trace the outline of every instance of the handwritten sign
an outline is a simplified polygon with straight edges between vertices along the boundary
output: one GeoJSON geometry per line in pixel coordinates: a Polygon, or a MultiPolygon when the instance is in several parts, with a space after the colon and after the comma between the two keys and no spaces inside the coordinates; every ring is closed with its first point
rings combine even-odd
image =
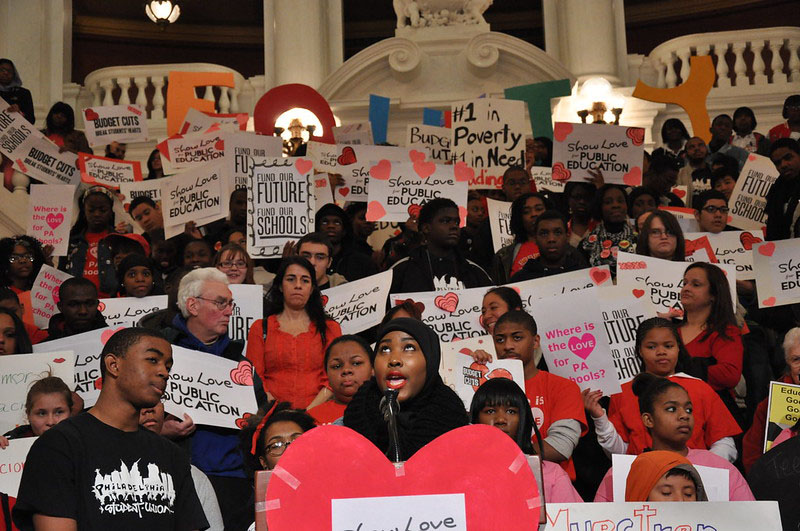
{"type": "Polygon", "coordinates": [[[504,378],[511,379],[519,385],[520,389],[524,390],[525,382],[523,365],[521,360],[513,359],[502,360],[497,358],[492,337],[488,335],[469,338],[460,341],[442,344],[442,365],[440,372],[443,379],[459,396],[465,404],[465,408],[469,410],[473,397],[478,388],[489,379],[496,378],[504,378]],[[480,364],[473,359],[472,353],[479,349],[484,350],[493,356],[493,361],[485,364],[480,364]]]}
{"type": "Polygon", "coordinates": [[[632,529],[644,531],[702,531],[740,530],[749,529],[767,529],[776,530],[782,528],[778,505],[777,501],[762,501],[738,502],[700,502],[690,503],[656,502],[574,503],[547,503],[547,523],[540,531],[571,531],[578,529],[605,531],[632,529]]]}
{"type": "Polygon", "coordinates": [[[225,152],[225,141],[224,132],[218,128],[211,128],[215,130],[199,133],[193,133],[185,135],[176,135],[166,140],[166,153],[162,152],[162,155],[166,154],[167,163],[174,169],[197,167],[222,158],[225,152]]]}
{"type": "Polygon", "coordinates": [[[107,324],[114,327],[123,325],[127,327],[135,327],[139,321],[145,316],[166,308],[168,304],[167,295],[154,295],[140,298],[132,297],[124,297],[101,299],[100,298],[98,308],[106,320],[107,324]]]}
{"type": "Polygon", "coordinates": [[[573,381],[582,389],[602,390],[604,395],[611,395],[621,392],[621,388],[610,352],[610,347],[604,330],[604,320],[600,309],[597,304],[594,290],[583,290],[553,298],[540,299],[531,307],[526,308],[537,322],[542,350],[550,372],[573,381]]]}
{"type": "Polygon", "coordinates": [[[139,182],[126,182],[120,183],[120,192],[124,197],[123,205],[126,211],[127,211],[132,200],[140,196],[148,197],[153,200],[156,204],[160,204],[161,198],[161,179],[155,179],[139,182]]]}
{"type": "Polygon", "coordinates": [[[364,122],[333,127],[332,132],[336,143],[346,145],[371,145],[374,143],[371,122],[364,122]]]}
{"type": "Polygon", "coordinates": [[[118,189],[122,182],[142,181],[143,178],[140,161],[128,161],[96,156],[84,153],[79,153],[78,164],[81,174],[82,183],[101,185],[113,188],[118,189]]]}
{"type": "Polygon", "coordinates": [[[635,349],[636,334],[639,324],[646,319],[658,316],[650,303],[642,298],[636,298],[629,290],[619,286],[610,286],[606,289],[597,291],[597,302],[600,308],[604,327],[611,354],[620,384],[630,381],[640,372],[640,362],[635,349]]]}
{"type": "Polygon", "coordinates": [[[37,381],[49,376],[60,377],[71,390],[74,383],[73,369],[74,365],[74,356],[72,351],[64,351],[45,354],[21,354],[0,356],[0,431],[4,433],[16,427],[28,423],[25,411],[26,397],[31,386],[37,381]]]}
{"type": "Polygon", "coordinates": [[[225,150],[224,157],[227,175],[232,178],[235,188],[246,188],[248,176],[255,157],[282,157],[282,141],[281,137],[239,132],[229,133],[224,134],[225,150]]]}
{"type": "Polygon", "coordinates": [[[424,148],[428,151],[430,160],[435,161],[445,162],[454,160],[451,148],[452,138],[452,129],[444,127],[440,127],[428,125],[407,125],[406,140],[406,146],[419,148],[420,147],[424,148]]]}
{"type": "Polygon", "coordinates": [[[609,267],[604,265],[540,278],[508,284],[508,286],[518,291],[522,300],[524,308],[528,309],[535,305],[538,299],[556,297],[561,295],[597,287],[605,288],[613,286],[609,267]]]}
{"type": "Polygon", "coordinates": [[[56,304],[58,289],[63,282],[73,276],[45,264],[41,268],[39,273],[35,279],[31,291],[31,302],[34,319],[34,324],[39,328],[46,329],[49,325],[50,318],[55,314],[59,313],[56,304]]]}
{"type": "Polygon", "coordinates": [[[461,290],[396,294],[390,295],[392,307],[406,300],[422,304],[422,320],[436,332],[442,342],[446,342],[464,339],[485,334],[482,324],[481,309],[483,298],[489,287],[480,287],[461,290]]]}
{"type": "Polygon", "coordinates": [[[15,439],[9,441],[9,446],[2,451],[2,463],[0,463],[0,492],[13,498],[17,497],[26,459],[30,449],[39,437],[30,437],[28,438],[15,439]]]}
{"type": "MultiPolygon", "coordinates": [[[[675,262],[652,257],[624,252],[620,252],[617,257],[617,285],[624,287],[630,291],[635,298],[649,300],[657,312],[663,313],[673,308],[682,311],[682,307],[680,303],[680,292],[683,286],[683,275],[690,262],[675,262]]],[[[735,266],[728,264],[714,264],[725,272],[729,287],[732,301],[736,301],[736,273],[735,266]]]]}
{"type": "Polygon", "coordinates": [[[342,326],[342,334],[356,334],[380,323],[385,314],[386,303],[392,280],[393,272],[391,269],[384,272],[323,290],[322,298],[327,314],[342,326]]]}
{"type": "MultiPolygon", "coordinates": [[[[325,166],[317,167],[317,171],[327,171],[341,175],[344,182],[342,186],[337,187],[334,194],[335,200],[350,201],[367,201],[371,165],[382,160],[393,162],[410,162],[409,149],[389,146],[353,145],[336,145],[336,165],[333,170],[327,170],[325,166]]],[[[327,149],[319,147],[318,153],[327,160],[333,155],[330,151],[331,145],[327,149]]],[[[420,152],[420,156],[425,157],[425,154],[420,152]]]]}
{"type": "Polygon", "coordinates": [[[753,256],[760,308],[785,305],[800,302],[800,240],[796,239],[781,240],[781,241],[758,243],[753,246],[753,256]]]}
{"type": "Polygon", "coordinates": [[[729,201],[730,213],[730,219],[729,224],[737,228],[746,229],[761,230],[766,224],[766,215],[764,211],[766,204],[766,197],[771,187],[779,176],[778,170],[769,158],[760,155],[750,154],[741,171],[729,201]]]}
{"type": "Polygon", "coordinates": [[[228,335],[231,339],[244,341],[246,350],[246,343],[249,330],[252,324],[257,320],[263,318],[263,288],[261,285],[231,284],[228,287],[232,293],[233,301],[232,314],[229,321],[228,335]]]}
{"type": "Polygon", "coordinates": [[[28,227],[27,234],[39,240],[42,245],[50,245],[54,247],[52,256],[64,256],[67,252],[69,240],[69,234],[72,223],[73,200],[76,188],[74,185],[32,184],[30,188],[28,227]]]}
{"type": "Polygon", "coordinates": [[[281,158],[255,157],[248,178],[248,203],[247,230],[248,252],[255,257],[280,257],[284,246],[289,241],[294,241],[307,234],[312,230],[314,221],[311,182],[312,164],[310,160],[301,158],[281,158]]]}
{"type": "MultiPolygon", "coordinates": [[[[729,476],[730,470],[699,465],[693,465],[700,476],[709,502],[726,502],[730,500],[729,476]]],[[[612,466],[613,502],[624,502],[627,477],[634,460],[638,456],[623,454],[613,454],[612,459],[612,466]]]]}
{"type": "Polygon", "coordinates": [[[548,167],[541,167],[535,166],[530,169],[531,175],[538,190],[544,190],[559,193],[563,193],[565,188],[565,182],[553,179],[552,174],[552,168],[548,167]]]}
{"type": "Polygon", "coordinates": [[[609,125],[598,127],[593,124],[578,124],[558,121],[554,125],[554,137],[552,175],[553,179],[564,182],[571,181],[579,182],[591,177],[588,170],[601,170],[606,183],[640,187],[642,179],[644,128],[609,125]]]}
{"type": "Polygon", "coordinates": [[[465,162],[470,167],[481,171],[469,183],[469,188],[498,189],[502,187],[502,175],[507,168],[514,165],[524,165],[526,118],[524,102],[512,100],[485,98],[454,104],[452,108],[452,148],[454,160],[465,162]]]}
{"type": "Polygon", "coordinates": [[[433,199],[444,198],[453,200],[458,205],[462,227],[466,220],[467,184],[469,178],[466,174],[462,179],[461,170],[466,170],[468,175],[473,174],[472,170],[461,165],[439,165],[432,162],[394,163],[387,160],[382,160],[370,168],[370,182],[366,215],[367,221],[405,221],[411,216],[417,216],[423,204],[433,199]]]}
{"type": "Polygon", "coordinates": [[[219,162],[198,167],[165,179],[161,179],[162,212],[165,226],[179,225],[187,222],[218,215],[223,218],[227,213],[221,207],[223,191],[228,189],[223,184],[224,163],[219,162]]]}
{"type": "Polygon", "coordinates": [[[143,142],[148,140],[148,126],[144,106],[132,104],[90,107],[83,110],[85,132],[89,145],[93,147],[109,144],[114,141],[123,143],[136,142],[143,142]]]}
{"type": "Polygon", "coordinates": [[[514,242],[514,237],[511,233],[510,224],[510,215],[511,203],[487,198],[487,207],[488,217],[494,251],[497,252],[502,248],[511,244],[514,242]]]}
{"type": "Polygon", "coordinates": [[[465,501],[465,494],[442,494],[335,499],[331,499],[332,522],[331,529],[337,531],[363,531],[381,529],[406,529],[410,530],[437,529],[460,531],[467,531],[465,501]]]}
{"type": "MultiPolygon", "coordinates": [[[[684,236],[687,241],[707,236],[715,257],[719,263],[735,265],[737,279],[744,280],[754,279],[756,275],[753,265],[753,258],[752,247],[763,240],[759,232],[752,231],[724,231],[716,234],[708,233],[685,233],[684,236]]],[[[698,261],[687,256],[686,261],[698,261]]]]}
{"type": "Polygon", "coordinates": [[[248,121],[248,113],[239,113],[221,114],[205,112],[199,110],[195,108],[190,108],[185,115],[184,121],[179,130],[180,135],[205,131],[217,124],[224,131],[229,131],[246,130],[248,121]]]}
{"type": "Polygon", "coordinates": [[[800,385],[789,384],[781,382],[770,382],[770,386],[767,413],[767,429],[765,429],[764,448],[764,453],[770,450],[775,440],[782,430],[789,428],[794,427],[800,419],[800,385]]]}
{"type": "Polygon", "coordinates": [[[245,425],[246,413],[254,414],[258,410],[253,387],[253,368],[249,361],[237,362],[213,355],[172,345],[173,363],[163,400],[166,411],[181,418],[185,412],[198,424],[235,429],[240,429],[245,425]]]}

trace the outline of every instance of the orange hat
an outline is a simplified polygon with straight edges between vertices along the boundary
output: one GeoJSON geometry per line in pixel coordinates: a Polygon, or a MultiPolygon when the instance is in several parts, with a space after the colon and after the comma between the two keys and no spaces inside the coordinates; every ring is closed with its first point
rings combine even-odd
{"type": "Polygon", "coordinates": [[[675,452],[659,450],[642,453],[634,460],[627,477],[625,495],[625,502],[647,501],[649,494],[661,478],[671,469],[678,468],[687,471],[694,479],[697,489],[697,501],[707,501],[702,482],[699,475],[688,459],[675,452]]]}
{"type": "Polygon", "coordinates": [[[149,243],[142,235],[134,233],[111,233],[105,238],[106,240],[116,238],[123,238],[131,240],[139,244],[142,248],[145,256],[149,258],[151,250],[149,243]]]}

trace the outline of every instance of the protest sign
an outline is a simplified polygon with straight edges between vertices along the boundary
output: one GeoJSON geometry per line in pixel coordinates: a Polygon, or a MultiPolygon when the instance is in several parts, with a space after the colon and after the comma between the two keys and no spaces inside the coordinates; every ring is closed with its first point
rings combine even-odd
{"type": "Polygon", "coordinates": [[[496,354],[492,337],[488,335],[469,338],[460,341],[442,344],[442,367],[440,371],[443,380],[457,393],[464,403],[468,411],[473,397],[478,388],[489,379],[496,378],[505,378],[513,380],[524,392],[525,382],[523,364],[520,359],[498,359],[496,354]],[[476,350],[484,350],[493,356],[493,361],[482,364],[475,361],[472,354],[476,350]]]}
{"type": "Polygon", "coordinates": [[[510,224],[510,218],[511,202],[500,201],[489,198],[486,198],[488,218],[490,228],[493,247],[495,254],[502,248],[511,244],[514,242],[514,237],[511,233],[510,224]]]}
{"type": "Polygon", "coordinates": [[[222,197],[227,191],[227,187],[223,182],[224,165],[222,161],[197,167],[161,180],[162,212],[165,226],[172,226],[194,221],[200,225],[199,220],[215,216],[224,217],[228,212],[221,209],[222,197]]]}
{"type": "Polygon", "coordinates": [[[240,113],[220,114],[201,111],[195,108],[190,108],[185,114],[184,121],[179,130],[181,135],[205,131],[217,123],[223,131],[246,131],[248,120],[248,113],[240,113]]]}
{"type": "Polygon", "coordinates": [[[596,302],[596,290],[582,290],[557,297],[541,299],[526,309],[536,320],[542,350],[550,372],[573,381],[582,389],[602,390],[604,395],[611,395],[621,392],[621,387],[610,351],[608,339],[603,332],[604,322],[601,311],[596,302]]]}
{"type": "Polygon", "coordinates": [[[458,207],[461,227],[466,223],[467,182],[474,172],[462,163],[454,165],[441,165],[421,159],[413,163],[393,163],[385,159],[370,167],[370,182],[366,215],[366,221],[390,221],[405,222],[410,216],[417,217],[423,204],[433,199],[442,198],[452,199],[458,207]]]}
{"type": "Polygon", "coordinates": [[[39,437],[26,437],[28,438],[14,439],[9,441],[9,445],[2,452],[3,461],[0,465],[0,493],[5,494],[13,498],[17,498],[20,483],[26,459],[30,449],[39,437]]]}
{"type": "Polygon", "coordinates": [[[140,161],[128,161],[96,156],[84,153],[79,153],[78,164],[81,174],[81,178],[82,182],[89,184],[106,186],[110,188],[118,189],[121,183],[126,182],[142,181],[143,178],[140,161]]]}
{"type": "Polygon", "coordinates": [[[800,239],[788,239],[779,241],[758,243],[753,246],[753,258],[760,308],[785,305],[800,302],[800,239]]]}
{"type": "Polygon", "coordinates": [[[547,523],[540,531],[574,531],[578,529],[603,531],[622,530],[659,531],[709,531],[763,529],[777,530],[782,528],[777,501],[762,501],[738,502],[697,502],[693,503],[651,502],[577,503],[547,503],[547,523]]]}
{"type": "Polygon", "coordinates": [[[695,216],[696,210],[684,207],[677,207],[659,206],[658,208],[669,212],[675,216],[683,232],[688,233],[700,232],[699,224],[695,216]]]}
{"type": "Polygon", "coordinates": [[[220,128],[212,127],[211,129],[201,133],[193,133],[185,135],[176,135],[168,138],[163,142],[158,144],[160,149],[166,143],[166,149],[161,151],[162,157],[162,163],[165,167],[165,173],[168,166],[175,169],[198,167],[222,158],[225,153],[225,134],[220,128]],[[166,161],[163,159],[166,154],[166,161]]]}
{"type": "Polygon", "coordinates": [[[158,206],[161,201],[161,189],[162,179],[155,179],[138,182],[126,182],[120,183],[120,193],[124,196],[123,205],[126,211],[127,211],[132,200],[140,196],[148,197],[154,201],[158,206]]]}
{"type": "Polygon", "coordinates": [[[229,284],[228,287],[232,293],[233,301],[232,314],[229,321],[228,334],[231,339],[244,341],[246,350],[246,345],[249,329],[256,320],[263,318],[263,287],[260,285],[236,284],[229,284]]]}
{"type": "Polygon", "coordinates": [[[407,529],[431,529],[441,526],[445,529],[460,531],[467,531],[467,526],[465,494],[439,494],[331,499],[332,529],[340,530],[385,529],[386,520],[393,520],[407,529]]]}
{"type": "Polygon", "coordinates": [[[31,291],[31,302],[34,319],[34,323],[38,328],[45,329],[49,326],[50,317],[59,312],[56,306],[58,299],[58,289],[63,281],[73,276],[54,268],[44,263],[34,281],[31,291]]]}
{"type": "MultiPolygon", "coordinates": [[[[726,502],[730,500],[729,479],[730,470],[699,465],[693,465],[700,476],[709,502],[726,502]]],[[[612,470],[613,502],[624,502],[627,477],[633,462],[637,456],[624,454],[612,454],[612,470]]]]}
{"type": "Polygon", "coordinates": [[[155,295],[140,298],[132,297],[122,297],[102,299],[99,300],[98,309],[104,317],[108,326],[116,327],[118,326],[135,327],[139,321],[145,316],[166,308],[168,304],[167,295],[155,295]]]}
{"type": "MultiPolygon", "coordinates": [[[[685,233],[684,236],[687,242],[706,236],[713,250],[713,255],[718,263],[735,265],[738,280],[751,280],[755,278],[752,249],[752,245],[764,241],[759,232],[752,231],[724,231],[716,234],[708,233],[685,233]]],[[[690,257],[687,252],[686,262],[709,261],[690,257]]]]}
{"type": "Polygon", "coordinates": [[[30,184],[29,211],[27,234],[37,239],[43,246],[52,245],[54,249],[51,256],[64,256],[67,252],[72,221],[73,200],[76,187],[72,185],[50,185],[30,184]]]}
{"type": "Polygon", "coordinates": [[[565,182],[556,180],[552,178],[552,168],[546,167],[533,166],[530,170],[531,175],[538,190],[552,191],[558,193],[563,193],[565,189],[565,182]]]}
{"type": "Polygon", "coordinates": [[[375,224],[376,228],[367,239],[367,243],[371,246],[373,250],[379,251],[383,249],[384,244],[391,238],[395,237],[401,234],[402,230],[399,223],[395,222],[377,222],[375,224]]]}
{"type": "Polygon", "coordinates": [[[412,125],[407,125],[406,142],[406,147],[424,147],[429,153],[430,160],[444,163],[453,159],[451,148],[452,136],[452,129],[444,127],[439,127],[427,125],[412,125]]]}
{"type": "Polygon", "coordinates": [[[238,362],[221,357],[172,345],[173,365],[170,371],[166,389],[162,399],[166,411],[180,418],[186,413],[192,418],[195,424],[214,426],[239,430],[245,426],[248,418],[258,411],[253,384],[253,367],[249,361],[243,360],[238,362]]]}
{"type": "MultiPolygon", "coordinates": [[[[327,170],[323,167],[316,169],[341,175],[344,182],[343,186],[337,186],[334,193],[334,198],[338,201],[367,201],[370,171],[371,166],[382,160],[387,160],[391,162],[406,162],[411,161],[410,152],[419,153],[423,161],[425,154],[412,149],[388,146],[354,145],[336,145],[336,167],[332,170],[327,170]]],[[[324,150],[320,149],[320,156],[329,160],[332,155],[329,150],[333,145],[324,150]]]]}
{"type": "Polygon", "coordinates": [[[136,142],[143,142],[148,140],[148,125],[144,107],[136,104],[124,104],[120,105],[88,107],[83,110],[85,134],[88,142],[91,147],[106,145],[114,141],[123,143],[136,142]]]}
{"type": "Polygon", "coordinates": [[[254,157],[282,157],[282,141],[281,137],[239,132],[224,134],[225,151],[224,158],[226,166],[227,177],[233,180],[234,188],[247,188],[247,177],[250,172],[254,157]]]}
{"type": "Polygon", "coordinates": [[[609,266],[603,265],[536,279],[506,284],[519,293],[523,303],[523,307],[529,309],[535,304],[538,299],[555,297],[573,292],[600,287],[604,288],[613,286],[609,266]]]}
{"type": "Polygon", "coordinates": [[[640,359],[635,351],[636,333],[639,325],[642,321],[658,316],[650,304],[642,298],[636,298],[629,290],[619,286],[610,286],[605,289],[596,291],[597,301],[600,308],[604,326],[611,354],[620,384],[630,381],[640,372],[640,359]]]}
{"type": "Polygon", "coordinates": [[[525,148],[524,137],[527,126],[526,122],[525,105],[523,101],[485,98],[454,104],[452,108],[452,154],[455,160],[464,162],[470,167],[480,172],[469,183],[469,188],[498,189],[502,188],[502,175],[507,168],[514,165],[524,166],[525,156],[525,148]]]}
{"type": "MultiPolygon", "coordinates": [[[[617,254],[617,285],[627,288],[637,299],[643,298],[650,301],[656,312],[665,313],[672,309],[682,313],[682,307],[680,303],[680,293],[683,286],[683,278],[685,270],[692,263],[686,262],[677,262],[641,255],[623,252],[617,254]]],[[[732,301],[736,301],[736,275],[735,266],[728,264],[714,264],[725,273],[728,283],[732,301]]]]}
{"type": "Polygon", "coordinates": [[[766,197],[771,187],[780,175],[770,158],[755,154],[750,154],[740,173],[728,203],[730,210],[729,225],[742,229],[761,230],[766,224],[766,214],[764,210],[766,203],[766,197]]]}
{"type": "Polygon", "coordinates": [[[16,427],[27,423],[25,408],[26,400],[29,389],[37,381],[49,376],[60,377],[71,390],[74,385],[74,356],[72,351],[46,353],[5,355],[0,356],[0,430],[4,433],[16,427]]]}
{"type": "Polygon", "coordinates": [[[800,419],[800,385],[772,381],[770,385],[767,412],[767,424],[764,439],[764,454],[770,450],[775,440],[785,429],[794,427],[800,419]]]}
{"type": "Polygon", "coordinates": [[[99,395],[102,384],[100,372],[100,355],[105,344],[116,331],[126,328],[123,326],[116,328],[107,327],[67,337],[33,345],[33,353],[45,353],[69,351],[74,351],[74,376],[75,390],[84,401],[86,408],[94,405],[99,395]]]}
{"type": "Polygon", "coordinates": [[[286,242],[296,240],[313,230],[314,218],[314,209],[311,182],[312,164],[310,160],[301,158],[285,158],[255,157],[249,174],[247,228],[248,251],[252,257],[280,257],[286,242]]]}
{"type": "Polygon", "coordinates": [[[605,183],[632,186],[640,186],[642,181],[643,147],[645,133],[643,128],[608,125],[599,128],[594,124],[579,124],[564,122],[556,122],[554,126],[554,137],[552,175],[553,179],[564,182],[583,182],[585,178],[591,178],[589,170],[602,171],[605,183]]]}
{"type": "Polygon", "coordinates": [[[386,271],[344,284],[326,289],[322,291],[322,298],[326,313],[341,326],[343,334],[356,334],[379,324],[385,315],[386,303],[392,280],[393,270],[386,271]]]}
{"type": "Polygon", "coordinates": [[[390,295],[391,305],[395,306],[407,300],[419,305],[422,312],[422,320],[436,332],[441,341],[448,342],[486,334],[482,324],[481,308],[484,294],[490,287],[480,287],[461,290],[457,290],[395,294],[390,295]]]}
{"type": "Polygon", "coordinates": [[[364,122],[333,127],[332,131],[336,144],[349,145],[374,145],[372,127],[370,122],[364,122]]]}
{"type": "Polygon", "coordinates": [[[706,233],[685,233],[688,234],[696,234],[701,235],[693,239],[685,238],[685,261],[690,262],[698,262],[719,263],[719,261],[714,253],[714,249],[706,233]]]}

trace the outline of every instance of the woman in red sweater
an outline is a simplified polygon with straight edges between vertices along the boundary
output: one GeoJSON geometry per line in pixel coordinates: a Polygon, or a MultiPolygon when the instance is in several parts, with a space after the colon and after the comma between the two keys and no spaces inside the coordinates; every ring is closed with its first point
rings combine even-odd
{"type": "Polygon", "coordinates": [[[333,395],[328,386],[324,363],[324,354],[329,344],[342,333],[340,326],[326,315],[313,266],[304,257],[290,256],[283,260],[265,302],[264,319],[256,321],[250,328],[246,354],[263,382],[270,399],[291,403],[293,408],[309,409],[326,401],[333,395]]]}

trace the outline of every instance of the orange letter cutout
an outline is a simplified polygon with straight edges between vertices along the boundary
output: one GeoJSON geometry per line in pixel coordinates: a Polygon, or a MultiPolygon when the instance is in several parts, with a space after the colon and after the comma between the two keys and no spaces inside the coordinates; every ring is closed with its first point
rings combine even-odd
{"type": "Polygon", "coordinates": [[[689,117],[694,135],[703,139],[707,144],[710,140],[710,121],[706,104],[707,97],[714,83],[716,74],[711,56],[692,56],[690,60],[690,77],[677,87],[665,89],[654,88],[638,81],[632,95],[643,100],[662,103],[673,103],[679,105],[685,110],[689,117]]]}
{"type": "Polygon", "coordinates": [[[187,112],[191,107],[203,112],[215,112],[214,102],[197,98],[195,92],[195,86],[223,86],[232,88],[235,86],[233,72],[194,72],[172,71],[169,74],[169,80],[167,94],[167,132],[169,136],[177,134],[187,112]]]}

